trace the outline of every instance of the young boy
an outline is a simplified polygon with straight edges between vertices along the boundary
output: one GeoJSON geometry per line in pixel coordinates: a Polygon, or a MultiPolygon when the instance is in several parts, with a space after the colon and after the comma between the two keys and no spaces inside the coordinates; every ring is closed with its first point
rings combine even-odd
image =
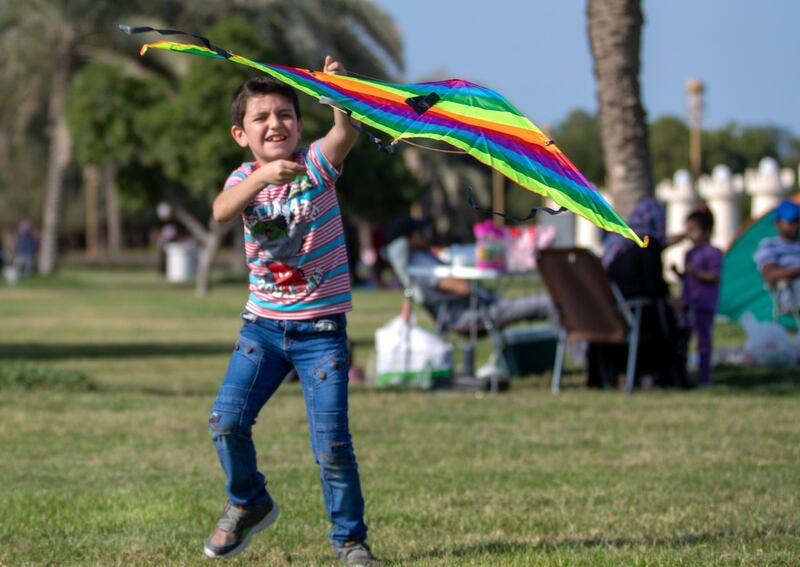
{"type": "MultiPolygon", "coordinates": [[[[204,547],[209,557],[230,557],[245,549],[252,535],[275,522],[280,510],[267,491],[263,474],[258,470],[251,429],[262,406],[267,402],[292,367],[296,369],[302,383],[313,454],[319,466],[326,511],[333,527],[328,536],[339,558],[347,565],[368,565],[376,561],[365,541],[368,533],[363,519],[364,503],[348,423],[348,358],[345,312],[352,310],[349,272],[341,217],[334,186],[344,160],[358,136],[345,114],[334,110],[334,125],[325,137],[298,151],[302,122],[295,90],[273,79],[264,77],[247,80],[233,95],[231,135],[240,146],[251,150],[254,161],[244,163],[230,175],[212,207],[215,219],[224,223],[242,214],[245,228],[245,250],[250,272],[250,295],[241,319],[245,320],[209,418],[212,438],[227,479],[228,500],[222,516],[204,547]]],[[[324,73],[344,72],[339,63],[326,56],[324,73]]]]}
{"type": "Polygon", "coordinates": [[[719,287],[722,258],[722,252],[709,244],[714,222],[712,213],[705,208],[693,212],[687,217],[686,234],[694,246],[686,253],[683,274],[673,265],[672,270],[683,280],[681,304],[688,316],[689,329],[697,335],[697,346],[699,357],[699,369],[697,386],[703,388],[711,385],[712,330],[719,293],[719,287]]]}

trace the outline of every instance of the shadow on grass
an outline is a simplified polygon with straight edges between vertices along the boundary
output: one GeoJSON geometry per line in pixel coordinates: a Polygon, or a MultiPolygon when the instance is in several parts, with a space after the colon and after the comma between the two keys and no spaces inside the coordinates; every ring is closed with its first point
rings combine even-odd
{"type": "Polygon", "coordinates": [[[645,535],[641,537],[619,538],[588,537],[584,538],[547,539],[537,542],[504,541],[498,540],[449,548],[439,547],[414,554],[407,558],[398,559],[393,562],[399,564],[421,560],[452,557],[456,558],[489,555],[512,555],[535,551],[545,552],[551,550],[587,548],[628,548],[644,546],[649,547],[683,547],[732,540],[737,542],[748,541],[759,541],[769,537],[780,537],[797,538],[800,534],[800,528],[792,526],[777,526],[753,531],[721,530],[697,533],[679,534],[672,536],[656,538],[645,535]]]}
{"type": "Polygon", "coordinates": [[[713,374],[713,378],[715,386],[711,391],[718,392],[747,392],[772,395],[800,395],[800,368],[746,367],[740,367],[727,365],[715,367],[713,374]]]}
{"type": "MultiPolygon", "coordinates": [[[[123,358],[146,357],[212,355],[229,354],[234,344],[235,337],[229,342],[165,342],[117,343],[52,343],[0,344],[0,360],[34,360],[38,361],[83,358],[123,358]]],[[[353,341],[355,348],[371,348],[373,343],[365,341],[353,341]]]]}
{"type": "Polygon", "coordinates": [[[34,360],[38,361],[83,358],[120,358],[176,356],[217,355],[231,353],[233,341],[221,343],[183,343],[179,342],[137,343],[56,343],[0,344],[0,359],[9,360],[34,360]]]}

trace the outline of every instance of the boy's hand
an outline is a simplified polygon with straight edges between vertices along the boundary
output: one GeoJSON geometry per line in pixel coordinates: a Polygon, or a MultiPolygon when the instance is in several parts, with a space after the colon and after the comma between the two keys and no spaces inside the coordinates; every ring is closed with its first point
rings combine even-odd
{"type": "Polygon", "coordinates": [[[323,69],[323,72],[331,74],[335,74],[346,75],[346,71],[341,63],[335,60],[330,56],[326,56],[323,69]]]}
{"type": "Polygon", "coordinates": [[[683,273],[681,273],[677,265],[676,264],[672,264],[671,266],[671,270],[674,274],[680,278],[684,277],[683,276],[683,273]]]}
{"type": "Polygon", "coordinates": [[[306,174],[306,168],[302,165],[290,160],[275,160],[263,166],[259,167],[253,175],[257,175],[259,180],[265,183],[270,184],[282,185],[290,182],[298,176],[306,174]]]}

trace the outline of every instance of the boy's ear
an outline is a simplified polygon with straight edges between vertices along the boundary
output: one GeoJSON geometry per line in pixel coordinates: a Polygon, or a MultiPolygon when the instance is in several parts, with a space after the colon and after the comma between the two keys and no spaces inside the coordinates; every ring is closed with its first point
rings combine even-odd
{"type": "Polygon", "coordinates": [[[239,146],[243,148],[247,148],[248,144],[246,134],[241,126],[233,125],[231,128],[231,134],[233,138],[239,146]]]}

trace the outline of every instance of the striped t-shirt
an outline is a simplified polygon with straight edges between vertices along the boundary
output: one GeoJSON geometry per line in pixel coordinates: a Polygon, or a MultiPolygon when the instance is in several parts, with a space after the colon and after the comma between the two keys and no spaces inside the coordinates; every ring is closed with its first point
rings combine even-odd
{"type": "MultiPolygon", "coordinates": [[[[246,306],[247,310],[263,318],[300,320],[347,312],[352,309],[350,279],[343,227],[334,183],[342,171],[330,163],[320,150],[320,141],[294,152],[293,159],[307,168],[307,175],[283,185],[266,185],[243,211],[246,260],[249,268],[249,296],[246,306]]],[[[249,176],[259,165],[255,162],[245,162],[228,177],[224,189],[230,189],[249,176]]]]}

